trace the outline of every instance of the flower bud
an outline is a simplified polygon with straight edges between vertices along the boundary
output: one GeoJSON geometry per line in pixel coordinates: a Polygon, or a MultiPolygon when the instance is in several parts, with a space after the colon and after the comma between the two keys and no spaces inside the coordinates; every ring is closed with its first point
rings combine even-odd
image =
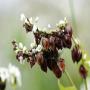
{"type": "Polygon", "coordinates": [[[28,57],[27,61],[29,61],[31,68],[34,66],[36,61],[35,61],[33,57],[29,56],[31,57],[28,57]]]}
{"type": "Polygon", "coordinates": [[[30,24],[25,22],[25,24],[23,24],[23,26],[26,30],[27,33],[31,31],[32,31],[33,27],[33,24],[30,24]]]}
{"type": "Polygon", "coordinates": [[[83,66],[85,65],[80,65],[79,71],[81,76],[82,76],[82,78],[86,79],[87,75],[87,71],[85,67],[83,66]]]}
{"type": "Polygon", "coordinates": [[[43,56],[43,54],[44,53],[41,52],[37,53],[36,58],[36,59],[41,68],[41,70],[44,70],[42,71],[47,72],[47,64],[43,56]]]}
{"type": "Polygon", "coordinates": [[[57,63],[61,71],[64,72],[65,70],[65,64],[64,59],[60,58],[57,63]]]}
{"type": "Polygon", "coordinates": [[[45,59],[44,60],[43,62],[40,66],[42,71],[47,72],[47,63],[45,59]]]}
{"type": "Polygon", "coordinates": [[[55,37],[51,36],[50,37],[49,39],[50,47],[52,50],[55,49],[55,37]]]}
{"type": "Polygon", "coordinates": [[[70,49],[72,45],[72,42],[70,37],[66,36],[65,35],[63,42],[63,47],[68,48],[70,49]]]}
{"type": "Polygon", "coordinates": [[[63,43],[61,39],[57,37],[55,39],[55,45],[58,49],[62,49],[63,47],[63,43]]]}
{"type": "Polygon", "coordinates": [[[36,59],[39,65],[41,65],[44,61],[43,54],[44,53],[40,52],[36,54],[36,59]]]}
{"type": "Polygon", "coordinates": [[[71,52],[72,56],[72,58],[73,62],[77,62],[78,63],[82,57],[82,53],[80,49],[79,45],[75,45],[72,50],[72,54],[71,52]]]}
{"type": "Polygon", "coordinates": [[[52,70],[56,77],[59,78],[61,77],[62,73],[62,72],[58,66],[56,62],[53,62],[52,65],[52,70]]]}
{"type": "Polygon", "coordinates": [[[70,37],[72,37],[72,28],[68,23],[65,28],[65,33],[70,37]]]}
{"type": "Polygon", "coordinates": [[[43,46],[46,50],[49,49],[49,45],[50,47],[49,43],[49,39],[47,38],[42,38],[42,44],[43,46]]]}
{"type": "Polygon", "coordinates": [[[18,51],[16,56],[16,60],[17,59],[20,61],[26,58],[23,56],[23,51],[18,51]]]}

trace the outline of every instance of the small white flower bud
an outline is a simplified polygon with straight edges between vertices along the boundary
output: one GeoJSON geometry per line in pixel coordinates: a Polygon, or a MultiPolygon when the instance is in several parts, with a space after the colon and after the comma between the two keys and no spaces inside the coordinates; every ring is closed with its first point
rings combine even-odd
{"type": "Polygon", "coordinates": [[[32,49],[32,53],[35,53],[36,51],[36,49],[32,49]]]}
{"type": "Polygon", "coordinates": [[[18,48],[23,49],[23,45],[20,41],[19,46],[20,47],[18,48]]]}
{"type": "Polygon", "coordinates": [[[22,13],[20,16],[20,20],[23,21],[27,20],[26,19],[25,15],[22,13]]]}
{"type": "Polygon", "coordinates": [[[40,52],[42,50],[42,46],[40,45],[38,45],[38,47],[36,49],[37,52],[40,52]]]}
{"type": "Polygon", "coordinates": [[[30,46],[32,48],[34,48],[36,45],[35,41],[34,43],[31,43],[30,46]]]}
{"type": "Polygon", "coordinates": [[[23,50],[23,52],[27,50],[27,49],[24,45],[23,50]]]}
{"type": "Polygon", "coordinates": [[[37,26],[35,25],[33,25],[33,30],[31,30],[35,33],[37,30],[37,26]]]}
{"type": "Polygon", "coordinates": [[[0,68],[0,74],[1,82],[5,82],[5,80],[7,80],[9,76],[8,71],[8,69],[4,68],[0,68]]]}
{"type": "Polygon", "coordinates": [[[51,28],[51,26],[52,25],[48,24],[48,28],[51,28]]]}
{"type": "Polygon", "coordinates": [[[82,60],[86,60],[87,56],[87,54],[85,52],[82,58],[84,59],[82,60]]]}
{"type": "Polygon", "coordinates": [[[39,17],[36,17],[35,19],[35,23],[37,23],[39,19],[39,17]]]}

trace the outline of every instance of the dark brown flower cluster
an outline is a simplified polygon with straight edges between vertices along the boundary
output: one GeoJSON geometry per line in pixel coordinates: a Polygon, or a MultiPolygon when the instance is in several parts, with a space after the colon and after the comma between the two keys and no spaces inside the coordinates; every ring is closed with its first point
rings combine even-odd
{"type": "Polygon", "coordinates": [[[29,62],[32,68],[34,66],[36,62],[39,64],[42,71],[47,72],[47,68],[48,68],[54,73],[57,78],[60,78],[65,69],[65,65],[64,60],[65,59],[59,58],[58,50],[62,50],[64,48],[68,48],[70,49],[72,45],[72,30],[71,26],[67,23],[66,24],[63,20],[64,23],[59,27],[55,29],[57,30],[52,31],[54,30],[49,31],[51,32],[45,31],[42,30],[42,31],[37,28],[33,28],[35,27],[33,23],[32,25],[28,19],[27,20],[28,23],[25,22],[23,26],[25,27],[26,31],[26,32],[30,32],[32,31],[34,35],[35,39],[35,44],[37,45],[33,46],[30,50],[28,50],[20,44],[19,45],[15,42],[17,41],[12,41],[13,46],[13,50],[16,52],[16,56],[17,60],[21,62],[25,61],[26,58],[27,62],[29,62]]]}
{"type": "MultiPolygon", "coordinates": [[[[32,19],[25,18],[25,16],[22,17],[24,17],[24,21],[25,21],[23,25],[23,26],[28,34],[28,32],[33,32],[34,37],[36,42],[31,45],[32,47],[28,51],[26,47],[22,45],[22,43],[17,44],[16,41],[12,41],[13,47],[13,49],[16,53],[16,58],[18,61],[23,63],[26,59],[27,61],[31,66],[32,67],[34,66],[36,62],[38,63],[42,71],[47,72],[48,67],[53,73],[54,73],[57,78],[60,78],[65,69],[65,64],[64,59],[60,57],[59,59],[59,55],[58,51],[64,49],[62,48],[66,48],[70,49],[72,45],[72,28],[70,24],[65,21],[67,20],[60,21],[57,26],[56,29],[52,30],[54,29],[47,29],[47,27],[44,31],[42,28],[42,30],[37,27],[33,22],[32,24],[32,19]]],[[[72,49],[71,52],[73,62],[77,62],[78,63],[82,58],[82,54],[79,44],[75,44],[72,49]]],[[[87,74],[86,73],[85,69],[83,65],[81,65],[79,70],[81,75],[85,78],[87,74]]]]}

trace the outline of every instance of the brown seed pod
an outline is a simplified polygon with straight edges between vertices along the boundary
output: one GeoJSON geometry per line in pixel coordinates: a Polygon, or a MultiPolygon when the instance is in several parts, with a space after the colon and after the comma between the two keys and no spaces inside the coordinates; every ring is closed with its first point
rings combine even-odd
{"type": "Polygon", "coordinates": [[[42,39],[42,44],[43,46],[46,50],[49,49],[49,45],[50,47],[49,43],[49,39],[44,37],[42,39]]]}
{"type": "Polygon", "coordinates": [[[13,49],[14,51],[17,50],[17,44],[15,40],[12,41],[13,49]]]}
{"type": "Polygon", "coordinates": [[[64,59],[60,58],[57,63],[61,71],[64,72],[65,70],[65,64],[64,59]]]}
{"type": "Polygon", "coordinates": [[[82,53],[80,49],[79,45],[75,45],[72,50],[71,52],[72,56],[72,58],[73,62],[77,62],[78,63],[82,57],[82,53]]]}
{"type": "Polygon", "coordinates": [[[27,58],[27,60],[30,64],[31,68],[35,65],[36,61],[32,56],[31,56],[27,58]]]}
{"type": "Polygon", "coordinates": [[[43,56],[43,52],[40,52],[36,54],[35,59],[36,57],[37,62],[40,66],[42,71],[47,72],[47,63],[44,58],[43,56]]]}
{"type": "Polygon", "coordinates": [[[39,32],[37,27],[37,32],[34,33],[35,40],[37,45],[40,44],[41,38],[40,32],[39,32]]]}
{"type": "Polygon", "coordinates": [[[23,24],[23,26],[26,30],[27,33],[31,31],[32,31],[33,28],[33,24],[30,24],[27,23],[23,24]]]}
{"type": "Polygon", "coordinates": [[[66,35],[65,34],[63,41],[63,47],[68,48],[70,49],[72,45],[71,37],[70,37],[66,35]]]}
{"type": "Polygon", "coordinates": [[[44,60],[43,62],[40,66],[42,71],[47,72],[47,63],[45,59],[44,60]]]}
{"type": "Polygon", "coordinates": [[[52,70],[56,77],[59,78],[61,77],[62,73],[62,72],[59,68],[56,62],[53,62],[52,65],[52,70]]]}
{"type": "Polygon", "coordinates": [[[43,53],[44,52],[40,52],[36,54],[35,57],[37,61],[38,64],[40,65],[44,62],[43,53]]]}
{"type": "Polygon", "coordinates": [[[81,76],[82,76],[82,78],[86,79],[87,75],[87,71],[85,67],[83,66],[85,65],[80,65],[79,71],[81,76]]]}
{"type": "Polygon", "coordinates": [[[51,36],[50,37],[49,39],[50,47],[52,50],[55,49],[55,37],[51,36]]]}
{"type": "Polygon", "coordinates": [[[55,40],[55,45],[58,49],[62,49],[63,48],[63,44],[62,40],[58,37],[56,37],[55,40]]]}
{"type": "Polygon", "coordinates": [[[65,34],[67,34],[67,36],[72,37],[72,28],[70,24],[67,24],[65,28],[65,34]]]}

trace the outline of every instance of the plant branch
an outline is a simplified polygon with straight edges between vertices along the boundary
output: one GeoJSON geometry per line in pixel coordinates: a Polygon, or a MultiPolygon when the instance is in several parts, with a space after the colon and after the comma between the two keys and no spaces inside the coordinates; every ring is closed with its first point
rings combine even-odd
{"type": "Polygon", "coordinates": [[[68,72],[67,71],[66,69],[65,72],[65,73],[70,82],[74,87],[75,85],[70,76],[68,72]]]}
{"type": "Polygon", "coordinates": [[[85,90],[88,90],[87,84],[87,80],[85,78],[84,80],[85,86],[85,90]]]}

